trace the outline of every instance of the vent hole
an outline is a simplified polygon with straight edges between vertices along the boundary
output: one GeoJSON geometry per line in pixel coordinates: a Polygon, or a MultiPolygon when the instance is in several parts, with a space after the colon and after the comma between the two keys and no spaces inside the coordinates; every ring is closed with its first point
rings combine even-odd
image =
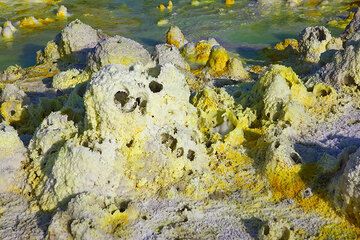
{"type": "Polygon", "coordinates": [[[195,152],[192,150],[188,150],[187,157],[190,161],[194,161],[195,157],[195,152]]]}
{"type": "Polygon", "coordinates": [[[163,89],[163,85],[155,81],[152,81],[149,85],[150,90],[154,93],[158,93],[162,91],[163,89]]]}
{"type": "Polygon", "coordinates": [[[124,91],[119,91],[115,94],[114,99],[115,104],[121,104],[121,107],[124,107],[125,105],[129,100],[129,93],[128,93],[124,91]]]}

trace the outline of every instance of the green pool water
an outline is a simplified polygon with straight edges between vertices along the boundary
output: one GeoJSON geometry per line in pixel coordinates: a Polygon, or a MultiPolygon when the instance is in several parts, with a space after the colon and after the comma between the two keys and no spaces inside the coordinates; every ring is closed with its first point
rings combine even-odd
{"type": "MultiPolygon", "coordinates": [[[[165,32],[170,25],[178,25],[190,40],[198,40],[202,38],[214,37],[228,49],[239,54],[249,61],[263,61],[259,49],[279,41],[287,37],[296,37],[301,30],[308,26],[317,25],[325,25],[330,18],[339,15],[346,14],[347,4],[352,1],[328,1],[318,5],[314,4],[296,8],[276,5],[275,6],[259,7],[254,1],[244,0],[236,0],[236,4],[231,7],[226,7],[222,0],[214,1],[208,0],[196,7],[190,4],[191,0],[173,0],[174,6],[173,10],[161,12],[156,8],[158,4],[167,1],[149,0],[65,0],[57,4],[32,3],[28,1],[6,0],[0,2],[0,23],[9,20],[16,22],[24,17],[33,16],[39,18],[54,17],[57,8],[62,4],[67,7],[72,16],[66,20],[60,21],[50,24],[45,27],[31,30],[21,29],[16,33],[15,38],[11,41],[0,40],[0,71],[10,65],[16,64],[26,67],[35,63],[35,52],[40,49],[50,40],[70,21],[78,18],[95,28],[99,28],[111,35],[119,34],[133,39],[143,44],[150,49],[158,43],[163,42],[165,32]],[[169,25],[158,27],[157,22],[161,19],[168,19],[169,25]]],[[[340,29],[330,29],[335,34],[339,33],[340,29]]]]}

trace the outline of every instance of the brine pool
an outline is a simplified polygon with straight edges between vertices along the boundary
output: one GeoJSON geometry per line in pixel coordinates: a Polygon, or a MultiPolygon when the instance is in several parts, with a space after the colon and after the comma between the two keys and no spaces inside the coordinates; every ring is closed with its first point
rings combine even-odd
{"type": "MultiPolygon", "coordinates": [[[[35,64],[36,51],[43,48],[48,41],[53,39],[58,32],[70,21],[77,18],[95,28],[101,29],[106,33],[112,35],[118,34],[136,40],[150,49],[158,43],[164,42],[164,35],[170,25],[176,25],[180,27],[189,40],[198,40],[204,38],[214,37],[225,47],[229,50],[239,54],[246,60],[261,63],[264,59],[259,50],[270,45],[289,37],[296,37],[301,30],[308,26],[321,25],[326,25],[328,21],[335,17],[345,17],[353,1],[317,1],[313,0],[301,7],[292,8],[287,6],[277,4],[261,5],[253,0],[237,0],[234,6],[226,6],[222,0],[210,0],[200,1],[198,6],[191,5],[191,0],[173,0],[174,6],[171,12],[167,10],[162,12],[156,7],[161,3],[165,3],[168,1],[150,0],[66,0],[56,3],[36,3],[24,0],[0,0],[0,23],[9,20],[15,22],[25,17],[33,16],[37,18],[54,17],[56,11],[60,5],[65,5],[72,16],[65,20],[60,20],[40,28],[32,29],[21,29],[15,35],[14,39],[10,41],[0,40],[0,71],[11,65],[17,64],[23,67],[35,64]],[[164,26],[158,26],[157,21],[167,19],[168,24],[164,26]]],[[[342,29],[329,27],[333,34],[338,34],[342,29]]]]}

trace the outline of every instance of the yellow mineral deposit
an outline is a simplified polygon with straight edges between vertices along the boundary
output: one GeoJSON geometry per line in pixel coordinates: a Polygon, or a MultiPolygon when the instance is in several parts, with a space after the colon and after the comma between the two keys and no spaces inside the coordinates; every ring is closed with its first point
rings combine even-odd
{"type": "Polygon", "coordinates": [[[235,0],[225,0],[225,4],[230,6],[235,4],[235,0]]]}
{"type": "MultiPolygon", "coordinates": [[[[359,97],[360,75],[359,12],[339,25],[351,22],[339,38],[322,26],[307,27],[294,39],[285,39],[261,51],[257,47],[256,53],[264,55],[261,60],[245,58],[238,49],[225,41],[194,34],[184,21],[180,23],[189,35],[185,36],[179,27],[171,25],[158,45],[148,47],[126,37],[126,23],[121,36],[95,29],[79,20],[71,21],[37,53],[35,65],[30,67],[10,66],[0,73],[0,239],[188,239],[261,239],[265,240],[316,239],[360,239],[360,184],[359,97]]],[[[216,12],[212,6],[233,6],[223,11],[232,11],[238,7],[238,1],[199,1],[190,2],[201,7],[195,8],[180,2],[160,3],[158,15],[173,14],[152,19],[152,25],[165,26],[189,9],[216,12]]],[[[53,21],[64,24],[69,16],[66,8],[52,1],[45,1],[58,10],[55,19],[21,15],[18,27],[28,29],[42,27],[53,21]]],[[[320,6],[320,1],[291,1],[277,2],[259,1],[250,8],[265,6],[272,9],[281,6],[294,13],[297,6],[320,6]]],[[[0,29],[0,35],[10,40],[17,30],[8,20],[0,29]]],[[[212,14],[215,29],[217,19],[212,14]]]]}
{"type": "Polygon", "coordinates": [[[58,10],[56,14],[57,17],[59,18],[63,18],[63,19],[68,17],[71,15],[68,13],[68,9],[63,5],[61,5],[58,10]]]}

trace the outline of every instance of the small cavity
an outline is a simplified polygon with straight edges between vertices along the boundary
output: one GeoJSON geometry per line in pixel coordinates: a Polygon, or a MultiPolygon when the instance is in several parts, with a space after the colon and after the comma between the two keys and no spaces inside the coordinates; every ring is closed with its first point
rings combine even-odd
{"type": "Polygon", "coordinates": [[[156,66],[156,67],[148,69],[148,75],[152,77],[156,78],[160,75],[161,69],[161,67],[160,66],[156,66]]]}
{"type": "Polygon", "coordinates": [[[195,157],[195,151],[192,150],[188,150],[187,157],[190,161],[194,161],[195,157]]]}
{"type": "Polygon", "coordinates": [[[265,236],[269,235],[270,231],[270,229],[269,225],[266,224],[263,229],[263,233],[265,236]]]}
{"type": "Polygon", "coordinates": [[[163,133],[161,136],[161,143],[165,145],[167,147],[171,149],[171,151],[173,151],[177,148],[176,147],[178,141],[174,137],[167,133],[163,133]]]}
{"type": "Polygon", "coordinates": [[[125,106],[125,105],[129,100],[129,93],[125,91],[119,91],[115,94],[114,99],[114,101],[116,105],[120,104],[122,108],[123,107],[125,106]]]}
{"type": "Polygon", "coordinates": [[[347,86],[352,86],[356,85],[355,78],[353,76],[349,75],[345,76],[343,80],[343,84],[347,86]]]}
{"type": "Polygon", "coordinates": [[[152,81],[149,85],[150,90],[154,93],[158,93],[162,91],[163,89],[163,85],[155,81],[152,81]]]}
{"type": "Polygon", "coordinates": [[[129,200],[125,200],[127,201],[122,201],[119,206],[119,211],[121,212],[125,212],[128,208],[129,205],[131,201],[129,200]]]}
{"type": "Polygon", "coordinates": [[[178,158],[182,157],[184,153],[184,149],[181,147],[177,149],[176,155],[178,158]]]}

